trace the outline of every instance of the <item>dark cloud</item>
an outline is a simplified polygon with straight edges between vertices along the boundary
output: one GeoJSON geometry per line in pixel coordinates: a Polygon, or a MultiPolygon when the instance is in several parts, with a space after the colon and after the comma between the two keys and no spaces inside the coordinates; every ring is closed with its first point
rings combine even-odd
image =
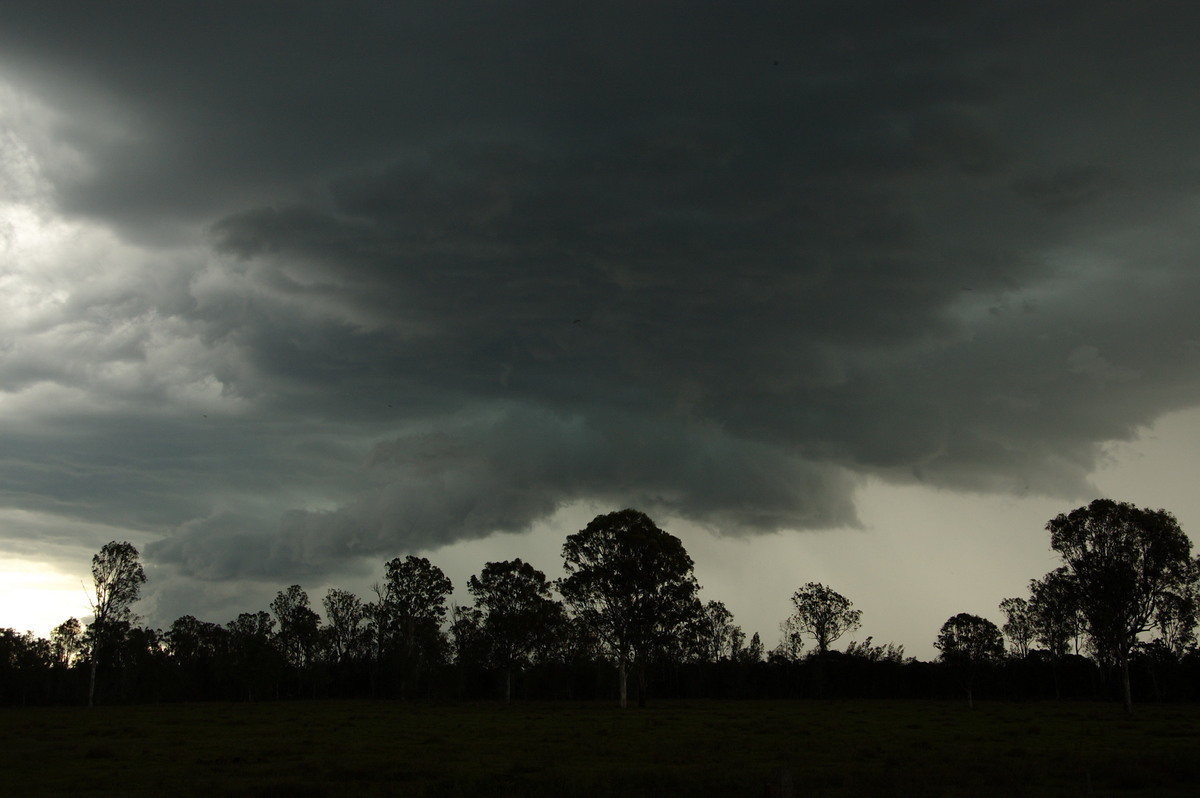
{"type": "Polygon", "coordinates": [[[1090,204],[1118,187],[1115,179],[1097,167],[1087,166],[1068,166],[1049,176],[1035,176],[1018,181],[1015,186],[1017,191],[1040,205],[1047,211],[1066,211],[1090,204]]]}
{"type": "Polygon", "coordinates": [[[327,573],[355,560],[527,527],[574,500],[596,500],[689,518],[725,534],[854,525],[854,486],[867,475],[957,489],[1082,496],[1102,443],[1198,399],[1194,219],[1198,15],[1179,5],[818,3],[738,7],[387,4],[91,7],[37,3],[0,11],[0,72],[15,90],[44,104],[42,144],[0,149],[12,176],[31,152],[50,208],[91,237],[52,250],[59,285],[31,269],[13,274],[54,302],[5,327],[0,374],[7,401],[28,415],[1,456],[6,503],[154,531],[149,556],[204,580],[327,573]]]}
{"type": "Polygon", "coordinates": [[[847,497],[852,481],[847,475],[802,460],[773,447],[738,440],[704,424],[599,414],[586,419],[502,406],[478,418],[384,441],[373,447],[364,464],[371,487],[334,511],[289,511],[277,530],[241,531],[226,517],[186,526],[149,550],[159,560],[184,564],[189,572],[210,576],[235,574],[256,577],[322,572],[329,564],[394,551],[399,544],[416,550],[436,547],[451,537],[482,537],[498,531],[520,532],[579,496],[613,503],[628,502],[651,511],[695,518],[720,533],[741,534],[781,529],[854,524],[855,518],[847,497]]]}

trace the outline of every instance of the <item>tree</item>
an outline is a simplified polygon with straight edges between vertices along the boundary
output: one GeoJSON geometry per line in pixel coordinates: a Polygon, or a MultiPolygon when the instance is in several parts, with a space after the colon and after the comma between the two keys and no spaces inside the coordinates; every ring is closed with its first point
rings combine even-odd
{"type": "Polygon", "coordinates": [[[441,626],[446,614],[446,598],[452,591],[452,584],[442,571],[425,558],[409,555],[403,559],[395,558],[386,564],[386,579],[382,586],[374,586],[379,601],[368,607],[367,612],[379,657],[397,659],[400,666],[401,692],[406,693],[418,677],[423,663],[442,659],[446,645],[441,626]]]}
{"type": "Polygon", "coordinates": [[[583,663],[596,663],[605,656],[605,646],[592,628],[584,623],[579,617],[569,614],[561,603],[556,603],[557,615],[551,623],[550,633],[538,653],[539,659],[543,662],[565,665],[573,665],[583,663]]]}
{"type": "Polygon", "coordinates": [[[119,685],[122,696],[140,695],[158,700],[161,696],[162,679],[168,660],[161,630],[126,621],[115,623],[117,644],[115,651],[122,671],[119,685]]]}
{"type": "Polygon", "coordinates": [[[228,633],[224,628],[216,624],[201,621],[191,615],[184,615],[174,621],[164,636],[169,655],[180,664],[194,665],[198,660],[209,660],[219,655],[223,639],[228,633]]]}
{"type": "Polygon", "coordinates": [[[973,697],[974,680],[980,668],[1004,658],[1004,643],[1002,634],[993,622],[982,617],[966,613],[959,613],[944,623],[934,644],[941,652],[942,661],[959,670],[967,693],[969,707],[974,708],[973,697]]]}
{"type": "Polygon", "coordinates": [[[1083,624],[1079,605],[1077,585],[1065,567],[1060,567],[1038,580],[1030,580],[1029,616],[1034,639],[1057,659],[1069,653],[1071,639],[1078,640],[1083,624]]]}
{"type": "Polygon", "coordinates": [[[0,628],[0,705],[26,703],[33,688],[42,681],[41,676],[52,667],[54,659],[51,643],[46,639],[38,637],[31,632],[20,633],[11,628],[0,628]]]}
{"type": "Polygon", "coordinates": [[[71,617],[54,628],[51,633],[50,641],[55,662],[66,667],[71,667],[84,648],[83,629],[78,619],[71,617]]]}
{"type": "Polygon", "coordinates": [[[459,605],[455,602],[450,609],[450,618],[449,631],[454,661],[463,671],[487,660],[487,642],[483,630],[483,612],[476,607],[459,605]]]}
{"type": "Polygon", "coordinates": [[[256,695],[262,693],[274,677],[281,663],[282,655],[272,643],[272,638],[275,621],[265,610],[254,613],[243,612],[226,624],[230,634],[230,651],[232,668],[245,691],[247,699],[253,701],[256,695]]]}
{"type": "Polygon", "coordinates": [[[307,593],[299,585],[293,584],[284,591],[280,591],[270,605],[279,625],[276,641],[287,663],[293,668],[302,669],[310,665],[318,640],[320,619],[316,612],[311,609],[307,593]]]}
{"type": "Polygon", "coordinates": [[[324,643],[330,660],[334,665],[340,665],[346,660],[361,655],[364,645],[364,636],[363,623],[365,615],[363,602],[352,592],[336,588],[329,588],[323,600],[327,623],[323,630],[324,643]]]}
{"type": "Polygon", "coordinates": [[[1076,585],[1089,636],[1102,663],[1120,669],[1125,709],[1133,710],[1129,678],[1129,660],[1141,634],[1156,627],[1162,609],[1171,601],[1170,597],[1184,594],[1197,581],[1197,571],[1191,553],[1191,542],[1180,528],[1174,516],[1164,510],[1147,510],[1101,498],[1068,514],[1061,514],[1047,523],[1052,549],[1060,554],[1076,585]]]}
{"type": "Polygon", "coordinates": [[[711,600],[698,609],[696,623],[697,653],[701,661],[713,663],[723,660],[735,660],[742,649],[745,638],[744,633],[738,625],[733,623],[733,615],[721,601],[711,600]]]}
{"type": "Polygon", "coordinates": [[[102,547],[92,560],[92,571],[94,583],[94,599],[91,603],[94,618],[90,626],[91,656],[88,696],[88,707],[94,706],[97,668],[106,651],[105,646],[116,624],[129,621],[132,617],[131,605],[140,598],[141,587],[147,580],[137,549],[130,543],[111,541],[102,547]]]}
{"type": "Polygon", "coordinates": [[[639,707],[645,705],[645,668],[648,657],[672,644],[678,632],[691,618],[698,588],[693,572],[693,562],[679,539],[658,528],[648,516],[636,510],[628,509],[595,517],[581,532],[569,535],[562,549],[566,576],[557,583],[560,592],[576,614],[597,635],[618,662],[620,706],[627,707],[627,669],[631,663],[636,668],[639,707]]]}
{"type": "Polygon", "coordinates": [[[200,698],[210,697],[212,689],[221,687],[221,664],[228,660],[230,631],[220,624],[210,623],[192,616],[177,617],[163,637],[182,689],[190,691],[192,696],[200,698]]]}
{"type": "Polygon", "coordinates": [[[164,636],[164,641],[174,667],[184,689],[190,690],[196,698],[206,698],[218,675],[218,665],[228,654],[230,631],[218,624],[202,621],[189,614],[175,620],[164,636]]]}
{"type": "Polygon", "coordinates": [[[1182,657],[1189,647],[1196,643],[1196,633],[1198,602],[1197,587],[1194,583],[1183,590],[1166,592],[1155,616],[1155,624],[1160,633],[1158,639],[1162,645],[1178,659],[1182,657]]]}
{"type": "Polygon", "coordinates": [[[745,648],[738,652],[737,658],[739,662],[746,663],[758,663],[763,661],[765,656],[764,645],[758,632],[754,632],[751,637],[749,643],[745,648]]]}
{"type": "Polygon", "coordinates": [[[781,635],[780,642],[771,653],[771,659],[787,662],[795,662],[800,659],[804,648],[804,632],[796,615],[792,614],[779,624],[781,635]]]}
{"type": "Polygon", "coordinates": [[[320,616],[311,608],[308,595],[297,583],[277,594],[270,607],[278,622],[279,628],[275,640],[286,664],[295,673],[297,694],[302,694],[305,671],[311,668],[320,640],[320,616]]]}
{"type": "Polygon", "coordinates": [[[853,609],[852,602],[837,592],[819,583],[810,582],[795,592],[791,599],[795,609],[793,616],[795,628],[803,631],[813,638],[820,655],[827,653],[829,646],[846,633],[858,629],[861,625],[861,611],[853,609]]]}
{"type": "Polygon", "coordinates": [[[482,615],[480,628],[486,641],[492,662],[503,670],[505,678],[504,688],[505,704],[511,701],[512,679],[514,669],[529,662],[530,656],[544,639],[557,615],[558,608],[550,593],[550,584],[543,573],[519,559],[486,563],[480,575],[470,577],[468,587],[482,615]]]}
{"type": "Polygon", "coordinates": [[[1007,619],[1001,628],[1004,636],[1008,638],[1013,653],[1023,659],[1028,655],[1030,643],[1034,636],[1034,627],[1029,602],[1023,598],[1006,598],[1000,602],[999,607],[1007,619]]]}
{"type": "Polygon", "coordinates": [[[875,645],[873,641],[873,636],[867,636],[865,640],[858,642],[852,642],[847,646],[845,654],[850,657],[854,657],[877,663],[884,662],[899,664],[904,663],[904,647],[891,642],[885,644],[875,645]]]}

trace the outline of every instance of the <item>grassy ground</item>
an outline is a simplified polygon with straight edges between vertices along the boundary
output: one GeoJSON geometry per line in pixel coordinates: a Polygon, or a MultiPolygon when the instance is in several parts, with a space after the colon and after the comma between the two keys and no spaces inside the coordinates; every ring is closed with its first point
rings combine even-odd
{"type": "Polygon", "coordinates": [[[621,710],[606,704],[453,704],[330,702],[203,704],[121,707],[12,709],[0,711],[0,792],[13,795],[330,796],[663,796],[763,796],[787,768],[797,796],[933,796],[1194,795],[1200,778],[1200,706],[1143,705],[1129,718],[1116,705],[1063,703],[984,703],[971,712],[961,704],[917,701],[661,702],[645,710],[621,710]]]}

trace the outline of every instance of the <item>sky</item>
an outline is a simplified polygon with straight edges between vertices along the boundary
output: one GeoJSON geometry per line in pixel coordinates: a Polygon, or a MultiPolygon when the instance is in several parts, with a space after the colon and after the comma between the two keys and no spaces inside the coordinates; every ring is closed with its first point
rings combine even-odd
{"type": "Polygon", "coordinates": [[[136,543],[150,577],[136,611],[153,627],[187,614],[217,622],[266,607],[277,591],[301,583],[316,605],[331,585],[368,596],[389,558],[420,553],[444,569],[466,603],[465,581],[488,561],[521,557],[557,577],[562,541],[598,514],[635,506],[685,542],[707,599],[724,600],[744,629],[774,646],[795,588],[821,580],[863,609],[865,635],[928,659],[940,623],[964,610],[1002,621],[996,604],[1055,566],[1045,522],[1101,496],[1172,511],[1193,538],[1199,522],[1200,298],[1200,6],[1189,3],[1020,2],[592,3],[17,2],[0,6],[0,625],[44,633],[69,615],[87,616],[90,557],[109,539],[136,543]]]}

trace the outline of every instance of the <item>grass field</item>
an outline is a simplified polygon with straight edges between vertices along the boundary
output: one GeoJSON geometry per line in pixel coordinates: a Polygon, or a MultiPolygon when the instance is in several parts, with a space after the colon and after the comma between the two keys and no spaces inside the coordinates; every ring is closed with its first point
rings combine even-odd
{"type": "Polygon", "coordinates": [[[447,704],[329,701],[269,703],[13,709],[0,711],[0,793],[11,795],[354,796],[763,796],[787,768],[797,796],[936,796],[1195,795],[1200,787],[1200,706],[1143,705],[1129,718],[1114,704],[1040,703],[984,703],[971,712],[962,704],[912,701],[660,702],[645,710],[621,711],[609,704],[447,704]]]}

